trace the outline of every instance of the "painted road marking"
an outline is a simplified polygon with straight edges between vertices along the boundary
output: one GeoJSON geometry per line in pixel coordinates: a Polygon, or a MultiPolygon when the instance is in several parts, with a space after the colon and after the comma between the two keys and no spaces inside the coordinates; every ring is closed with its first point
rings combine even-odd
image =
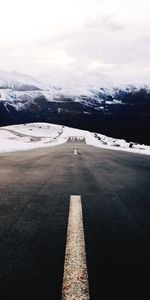
{"type": "Polygon", "coordinates": [[[77,155],[77,149],[75,147],[74,152],[74,154],[77,155]]]}
{"type": "Polygon", "coordinates": [[[75,144],[74,154],[77,155],[78,154],[77,149],[75,144]]]}
{"type": "Polygon", "coordinates": [[[85,242],[84,235],[83,222],[82,211],[81,196],[71,196],[70,199],[69,217],[68,222],[67,238],[66,249],[65,259],[64,272],[63,284],[62,293],[62,300],[89,300],[89,290],[88,277],[86,261],[85,242]]]}

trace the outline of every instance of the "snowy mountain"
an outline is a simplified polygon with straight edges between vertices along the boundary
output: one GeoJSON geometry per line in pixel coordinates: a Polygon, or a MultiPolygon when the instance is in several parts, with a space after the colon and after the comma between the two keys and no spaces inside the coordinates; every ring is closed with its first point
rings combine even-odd
{"type": "Polygon", "coordinates": [[[0,71],[0,89],[9,89],[17,91],[29,91],[40,90],[41,88],[40,83],[36,80],[30,76],[21,74],[16,72],[12,72],[0,71]]]}
{"type": "Polygon", "coordinates": [[[133,141],[141,143],[150,144],[150,138],[146,133],[150,128],[150,89],[145,85],[121,83],[114,79],[98,74],[83,74],[78,78],[69,78],[67,85],[65,79],[60,86],[56,84],[56,80],[49,77],[45,78],[45,82],[33,78],[27,75],[20,74],[15,72],[10,73],[2,71],[0,73],[0,125],[7,125],[32,122],[46,122],[64,125],[96,132],[101,133],[118,138],[123,138],[129,141],[133,141]]]}
{"type": "Polygon", "coordinates": [[[16,99],[14,106],[17,106],[17,102],[23,101],[25,103],[23,95],[27,96],[27,103],[29,99],[33,100],[37,97],[41,96],[45,96],[47,100],[52,100],[56,101],[64,100],[68,98],[77,101],[83,102],[83,99],[87,99],[86,103],[88,107],[91,98],[99,103],[103,102],[107,97],[111,96],[113,101],[115,101],[119,91],[123,91],[129,93],[136,91],[143,88],[148,90],[148,87],[137,83],[136,85],[130,84],[124,84],[107,76],[102,74],[92,73],[87,73],[83,74],[78,77],[70,77],[64,80],[59,80],[49,75],[42,76],[40,81],[30,76],[22,74],[16,72],[12,72],[0,71],[0,99],[4,101],[12,102],[13,105],[13,99],[16,99]]]}
{"type": "Polygon", "coordinates": [[[77,96],[84,95],[89,96],[94,93],[92,92],[98,90],[102,88],[110,93],[117,87],[118,88],[123,89],[135,87],[139,89],[140,88],[146,85],[143,81],[135,80],[131,82],[126,81],[122,82],[121,79],[100,73],[94,72],[89,72],[83,73],[78,76],[73,76],[73,75],[69,73],[65,74],[65,78],[59,71],[58,74],[45,74],[38,77],[38,78],[40,82],[44,82],[50,88],[55,87],[63,93],[71,96],[77,96]]]}

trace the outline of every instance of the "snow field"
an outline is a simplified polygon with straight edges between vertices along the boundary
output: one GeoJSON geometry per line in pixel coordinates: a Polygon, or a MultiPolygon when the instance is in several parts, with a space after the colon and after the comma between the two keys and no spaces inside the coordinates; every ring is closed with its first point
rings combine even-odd
{"type": "Polygon", "coordinates": [[[0,130],[0,153],[28,150],[47,147],[51,147],[57,145],[63,144],[67,141],[69,137],[85,138],[86,143],[93,146],[98,147],[105,149],[109,149],[113,150],[124,151],[135,153],[139,153],[143,154],[150,155],[150,146],[136,144],[134,143],[129,143],[122,139],[117,139],[100,134],[82,130],[71,128],[64,126],[47,123],[31,123],[27,124],[16,125],[1,127],[0,130]]]}

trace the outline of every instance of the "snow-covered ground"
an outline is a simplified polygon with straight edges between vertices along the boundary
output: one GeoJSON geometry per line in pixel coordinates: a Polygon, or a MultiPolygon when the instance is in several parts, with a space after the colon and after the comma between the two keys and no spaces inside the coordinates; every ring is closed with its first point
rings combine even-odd
{"type": "Polygon", "coordinates": [[[38,148],[49,147],[62,144],[66,142],[69,137],[85,138],[86,143],[93,146],[108,149],[125,151],[135,153],[139,153],[143,154],[150,155],[150,146],[141,145],[133,143],[128,143],[124,140],[112,138],[107,136],[96,133],[92,133],[88,131],[86,131],[48,123],[31,123],[27,124],[16,125],[1,127],[0,130],[0,153],[11,152],[16,151],[29,150],[38,148]]]}

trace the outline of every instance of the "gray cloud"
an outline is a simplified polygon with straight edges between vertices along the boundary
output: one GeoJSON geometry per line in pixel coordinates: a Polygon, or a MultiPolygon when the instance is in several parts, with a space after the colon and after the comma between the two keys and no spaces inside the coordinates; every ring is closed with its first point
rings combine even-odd
{"type": "Polygon", "coordinates": [[[113,14],[105,16],[102,19],[102,24],[104,27],[113,31],[113,30],[116,31],[120,31],[124,30],[127,25],[125,26],[126,25],[122,23],[115,20],[115,15],[113,14]]]}
{"type": "Polygon", "coordinates": [[[107,14],[109,15],[99,16],[91,16],[86,19],[85,23],[85,27],[91,30],[97,30],[101,28],[107,29],[113,31],[121,31],[126,27],[125,24],[124,24],[120,22],[115,19],[115,14],[107,14]]]}

